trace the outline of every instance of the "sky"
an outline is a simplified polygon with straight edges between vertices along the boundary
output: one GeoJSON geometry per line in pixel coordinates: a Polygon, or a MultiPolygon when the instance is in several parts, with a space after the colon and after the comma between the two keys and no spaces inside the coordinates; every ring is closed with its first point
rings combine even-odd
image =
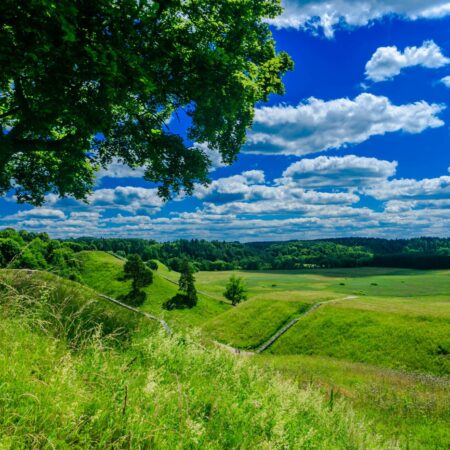
{"type": "MultiPolygon", "coordinates": [[[[180,196],[166,204],[159,198],[154,185],[143,180],[141,170],[132,170],[117,163],[99,173],[89,204],[49,195],[44,206],[17,205],[12,194],[0,199],[0,228],[9,226],[39,232],[44,231],[55,237],[99,236],[108,237],[137,237],[164,241],[187,238],[251,241],[305,239],[352,236],[399,238],[422,236],[450,236],[450,2],[441,0],[284,0],[284,14],[269,22],[279,49],[287,51],[295,61],[295,70],[285,76],[286,95],[272,96],[267,104],[256,105],[254,124],[238,159],[232,166],[224,166],[217,154],[209,152],[213,165],[210,175],[212,182],[208,187],[198,186],[192,197],[180,196]]],[[[175,131],[184,125],[173,118],[168,127],[175,131]]]]}

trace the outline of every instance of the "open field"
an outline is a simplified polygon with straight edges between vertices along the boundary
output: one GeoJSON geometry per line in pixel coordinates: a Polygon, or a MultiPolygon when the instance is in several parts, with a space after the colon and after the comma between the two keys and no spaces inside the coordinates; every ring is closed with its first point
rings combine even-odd
{"type": "Polygon", "coordinates": [[[401,448],[416,449],[446,449],[450,441],[450,430],[448,426],[450,419],[450,378],[414,374],[403,371],[397,371],[366,364],[355,363],[328,357],[297,355],[281,356],[271,355],[261,355],[254,358],[255,363],[260,367],[275,369],[288,378],[296,380],[300,386],[319,387],[330,404],[339,399],[343,399],[352,405],[358,414],[371,421],[376,432],[394,439],[400,443],[401,448]]]}
{"type": "MultiPolygon", "coordinates": [[[[329,403],[341,398],[352,404],[358,414],[371,420],[376,431],[387,437],[397,439],[403,449],[445,449],[450,445],[448,426],[450,419],[450,271],[420,271],[399,269],[361,268],[354,269],[312,270],[280,272],[234,272],[245,280],[249,291],[249,301],[207,322],[203,329],[217,339],[242,348],[254,348],[267,339],[285,323],[316,303],[323,303],[319,308],[300,320],[261,355],[254,357],[255,364],[267,368],[274,368],[290,379],[294,379],[302,386],[318,386],[329,403]]],[[[231,273],[203,272],[196,275],[202,290],[218,295],[231,273]]]]}

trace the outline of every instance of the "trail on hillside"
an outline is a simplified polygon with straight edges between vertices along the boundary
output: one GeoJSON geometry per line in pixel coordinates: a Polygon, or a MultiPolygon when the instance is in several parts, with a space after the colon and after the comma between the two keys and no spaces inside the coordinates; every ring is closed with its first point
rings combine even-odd
{"type": "Polygon", "coordinates": [[[119,301],[119,300],[113,298],[95,291],[98,296],[108,301],[128,310],[145,317],[151,320],[159,322],[160,324],[165,330],[168,334],[172,334],[172,330],[166,321],[158,317],[143,311],[139,310],[119,301]]]}
{"type": "MultiPolygon", "coordinates": [[[[139,310],[116,299],[108,296],[97,291],[91,288],[88,288],[93,292],[99,297],[104,299],[118,306],[128,310],[134,313],[142,316],[148,319],[153,321],[157,321],[164,329],[168,334],[172,334],[172,330],[165,320],[153,315],[143,311],[139,310]]],[[[39,270],[27,269],[16,269],[14,270],[22,271],[30,275],[41,272],[43,272],[39,270]]]]}
{"type": "MultiPolygon", "coordinates": [[[[222,299],[214,296],[210,294],[203,291],[197,290],[197,292],[205,297],[210,298],[217,301],[223,301],[224,303],[228,302],[222,299]]],[[[177,281],[171,279],[155,271],[155,274],[166,281],[172,284],[177,286],[179,285],[177,281]]],[[[127,259],[123,257],[112,252],[105,252],[117,258],[118,259],[126,262],[128,260],[127,259]]]]}
{"type": "Polygon", "coordinates": [[[320,307],[324,305],[338,302],[342,301],[355,299],[359,297],[356,296],[347,296],[347,297],[335,299],[327,301],[321,302],[315,304],[302,315],[292,320],[284,326],[279,330],[255,351],[256,354],[260,354],[266,350],[271,346],[284,334],[291,328],[299,321],[303,319],[312,313],[320,307]]]}

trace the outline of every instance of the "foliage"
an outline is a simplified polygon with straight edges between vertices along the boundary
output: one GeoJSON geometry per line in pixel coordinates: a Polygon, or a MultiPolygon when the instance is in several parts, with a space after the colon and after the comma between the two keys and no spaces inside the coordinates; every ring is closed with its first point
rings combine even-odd
{"type": "Polygon", "coordinates": [[[167,310],[171,311],[175,309],[182,309],[191,308],[195,305],[187,294],[180,292],[178,292],[178,293],[168,300],[167,301],[163,303],[162,307],[167,310]]]}
{"type": "Polygon", "coordinates": [[[140,289],[149,285],[153,282],[153,273],[146,265],[142,260],[139,255],[130,255],[127,261],[124,266],[124,275],[125,279],[132,279],[132,286],[134,290],[140,289]]]}
{"type": "MultiPolygon", "coordinates": [[[[176,295],[178,290],[178,275],[160,265],[159,270],[154,273],[154,279],[151,285],[143,289],[151,300],[143,304],[139,309],[164,318],[172,326],[177,329],[190,329],[194,326],[199,326],[207,320],[220,314],[231,308],[229,304],[219,298],[207,297],[199,293],[200,300],[195,308],[185,308],[168,311],[164,308],[165,303],[176,295]],[[172,281],[167,280],[171,277],[172,281]]],[[[101,293],[118,299],[129,294],[131,290],[131,281],[123,279],[123,272],[124,262],[111,254],[98,251],[85,251],[76,255],[80,261],[80,275],[83,283],[101,293]]]]}
{"type": "Polygon", "coordinates": [[[210,241],[194,239],[160,243],[138,239],[109,239],[81,238],[76,240],[87,249],[95,248],[116,253],[121,250],[125,254],[137,253],[145,260],[157,259],[168,265],[172,270],[180,272],[183,260],[189,259],[197,270],[210,271],[239,270],[266,270],[270,269],[287,270],[310,268],[327,268],[373,266],[383,267],[383,266],[427,269],[450,268],[450,239],[440,238],[419,238],[407,240],[395,240],[363,238],[327,239],[329,240],[249,243],[210,241]]]}
{"type": "Polygon", "coordinates": [[[192,307],[196,305],[198,300],[197,293],[195,285],[195,278],[193,274],[193,269],[191,264],[185,259],[182,264],[181,269],[180,278],[178,283],[180,292],[186,297],[186,304],[188,307],[192,307]]]}
{"type": "Polygon", "coordinates": [[[213,2],[205,0],[152,2],[98,0],[94,2],[35,0],[19,3],[14,0],[4,0],[1,5],[0,32],[0,194],[15,186],[18,201],[43,204],[47,192],[84,199],[93,187],[95,170],[116,158],[133,168],[144,166],[146,180],[158,183],[160,196],[167,198],[183,189],[191,193],[195,180],[205,184],[210,163],[204,147],[219,151],[225,163],[232,163],[245,139],[247,128],[252,124],[255,103],[268,100],[270,93],[283,94],[282,75],[294,66],[285,52],[278,53],[266,20],[281,13],[280,0],[222,0],[213,2]],[[191,122],[187,132],[189,140],[201,144],[188,149],[181,135],[171,133],[167,125],[172,115],[180,111],[186,113],[191,122]]]}
{"type": "Polygon", "coordinates": [[[153,283],[153,273],[142,260],[139,255],[130,255],[124,266],[124,280],[131,279],[132,281],[132,291],[127,295],[120,298],[133,306],[140,306],[146,301],[146,292],[141,289],[148,286],[153,283]]]}
{"type": "Polygon", "coordinates": [[[75,243],[62,243],[58,241],[52,240],[45,234],[29,233],[25,231],[18,232],[12,229],[0,230],[0,267],[20,268],[24,268],[36,270],[46,270],[55,272],[65,277],[76,280],[79,276],[79,262],[75,255],[75,251],[82,246],[75,243]]]}
{"type": "Polygon", "coordinates": [[[224,293],[223,292],[224,297],[231,301],[232,305],[235,306],[241,302],[247,299],[247,291],[243,279],[234,275],[232,275],[226,285],[224,293]]]}
{"type": "Polygon", "coordinates": [[[158,269],[158,265],[157,261],[153,260],[149,260],[148,262],[147,260],[147,264],[150,269],[154,271],[157,271],[158,269]]]}

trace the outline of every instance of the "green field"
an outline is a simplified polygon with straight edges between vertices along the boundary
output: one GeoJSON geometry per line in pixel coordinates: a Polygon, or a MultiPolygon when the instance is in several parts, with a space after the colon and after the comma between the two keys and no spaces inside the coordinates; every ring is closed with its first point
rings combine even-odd
{"type": "Polygon", "coordinates": [[[99,298],[94,291],[79,284],[40,272],[0,270],[0,448],[5,450],[26,449],[82,449],[91,448],[108,449],[255,448],[385,449],[393,447],[388,441],[379,437],[361,420],[356,420],[350,408],[343,401],[330,408],[318,389],[303,388],[266,370],[256,368],[252,362],[241,360],[220,349],[199,344],[199,334],[186,333],[167,336],[152,322],[99,298]]]}
{"type": "MultiPolygon", "coordinates": [[[[358,414],[373,421],[374,428],[385,436],[397,439],[401,448],[418,449],[447,449],[450,443],[448,427],[450,419],[450,271],[420,271],[399,269],[361,268],[355,269],[255,272],[234,272],[245,280],[249,290],[249,300],[233,309],[210,320],[203,326],[203,330],[215,339],[245,349],[254,349],[271,336],[284,324],[315,303],[321,302],[323,305],[299,321],[260,356],[255,357],[255,362],[266,368],[274,368],[290,379],[295,379],[302,386],[311,385],[320,387],[325,398],[342,398],[353,405],[358,414]]],[[[231,272],[202,272],[197,275],[199,288],[218,297],[231,272]]]]}
{"type": "MultiPolygon", "coordinates": [[[[165,311],[162,304],[176,293],[179,274],[159,263],[159,270],[154,272],[154,283],[146,288],[147,300],[141,308],[167,320],[174,329],[185,332],[195,327],[201,331],[194,338],[210,349],[212,339],[240,349],[254,351],[292,320],[298,318],[298,322],[261,354],[251,357],[245,364],[261,367],[268,376],[275,371],[290,382],[294,381],[302,390],[313,390],[330,411],[353,407],[357,422],[372,424],[368,427],[387,441],[397,442],[400,448],[417,449],[447,449],[450,439],[447,425],[450,420],[450,367],[449,362],[450,340],[450,271],[422,271],[374,268],[259,272],[200,272],[195,274],[199,296],[198,305],[192,309],[165,311]],[[226,282],[232,273],[243,278],[248,288],[248,300],[233,308],[222,296],[226,282]]],[[[78,254],[81,262],[81,278],[83,283],[96,291],[118,298],[129,293],[130,281],[123,281],[123,261],[110,254],[99,252],[82,252],[78,254]]]]}

